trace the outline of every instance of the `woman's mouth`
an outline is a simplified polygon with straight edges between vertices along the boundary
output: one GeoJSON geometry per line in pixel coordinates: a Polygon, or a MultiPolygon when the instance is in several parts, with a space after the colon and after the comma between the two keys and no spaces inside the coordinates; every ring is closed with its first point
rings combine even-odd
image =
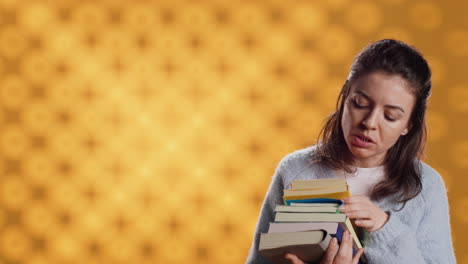
{"type": "Polygon", "coordinates": [[[353,135],[353,137],[352,144],[358,147],[362,148],[366,148],[370,146],[373,142],[368,138],[364,137],[366,136],[358,135],[353,135]]]}

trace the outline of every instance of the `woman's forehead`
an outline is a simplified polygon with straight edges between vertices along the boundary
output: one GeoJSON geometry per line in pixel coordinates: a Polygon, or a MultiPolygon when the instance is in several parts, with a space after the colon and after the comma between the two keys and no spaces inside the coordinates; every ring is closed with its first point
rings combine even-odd
{"type": "Polygon", "coordinates": [[[395,74],[390,74],[379,72],[375,72],[363,76],[357,79],[351,86],[351,93],[356,94],[360,94],[374,101],[381,101],[396,104],[410,105],[414,103],[415,97],[413,93],[409,82],[399,75],[395,74]]]}

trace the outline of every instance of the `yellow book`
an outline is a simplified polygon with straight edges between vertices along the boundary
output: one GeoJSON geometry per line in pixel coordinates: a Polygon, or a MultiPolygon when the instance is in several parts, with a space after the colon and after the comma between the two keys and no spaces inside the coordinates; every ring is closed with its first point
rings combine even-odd
{"type": "Polygon", "coordinates": [[[300,190],[292,189],[287,189],[283,191],[284,196],[290,196],[311,195],[319,195],[333,193],[346,192],[348,189],[347,185],[342,185],[344,186],[340,186],[331,188],[311,189],[298,189],[300,190]]]}
{"type": "Polygon", "coordinates": [[[329,179],[323,179],[301,180],[293,180],[290,185],[292,189],[287,189],[283,190],[283,200],[285,205],[289,205],[291,202],[298,203],[305,203],[309,202],[313,203],[330,202],[339,204],[341,199],[351,196],[347,183],[345,179],[337,178],[331,178],[329,179]]]}
{"type": "Polygon", "coordinates": [[[305,195],[283,196],[283,198],[284,204],[288,205],[290,202],[287,201],[291,201],[298,202],[298,200],[322,199],[326,199],[323,201],[330,200],[340,200],[347,197],[351,196],[349,190],[345,190],[347,191],[334,193],[313,194],[305,195]]]}
{"type": "Polygon", "coordinates": [[[329,178],[331,179],[327,179],[305,180],[293,180],[290,184],[291,189],[313,189],[328,188],[346,185],[348,184],[344,178],[329,178]]]}

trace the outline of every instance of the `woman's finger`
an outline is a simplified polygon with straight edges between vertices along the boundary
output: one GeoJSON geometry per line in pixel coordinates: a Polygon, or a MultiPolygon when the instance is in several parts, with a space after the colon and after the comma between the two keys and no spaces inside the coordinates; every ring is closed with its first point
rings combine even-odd
{"type": "Polygon", "coordinates": [[[291,264],[305,264],[304,262],[295,255],[291,253],[286,253],[284,257],[285,259],[289,260],[291,264]]]}
{"type": "Polygon", "coordinates": [[[337,255],[340,259],[347,260],[345,259],[351,260],[352,254],[352,248],[353,242],[352,237],[348,231],[345,231],[344,230],[342,239],[337,255]]]}
{"type": "Polygon", "coordinates": [[[362,204],[358,203],[353,204],[343,205],[338,208],[340,211],[341,212],[359,211],[365,210],[369,210],[369,206],[367,205],[362,204]]]}
{"type": "Polygon", "coordinates": [[[362,219],[360,220],[356,220],[355,223],[357,226],[362,227],[366,229],[368,229],[374,227],[375,223],[373,220],[370,220],[362,219]]]}
{"type": "Polygon", "coordinates": [[[332,264],[335,257],[337,253],[339,248],[337,238],[332,238],[329,243],[328,247],[324,255],[320,264],[332,264]]]}
{"type": "Polygon", "coordinates": [[[353,196],[347,197],[341,200],[345,203],[343,204],[351,204],[355,203],[360,202],[370,201],[368,197],[366,196],[359,195],[355,195],[353,196]]]}
{"type": "Polygon", "coordinates": [[[360,258],[363,253],[364,249],[362,248],[358,249],[358,250],[353,258],[352,264],[356,264],[358,263],[360,258]]]}
{"type": "Polygon", "coordinates": [[[349,211],[343,212],[350,218],[352,218],[357,219],[355,218],[362,219],[370,219],[371,217],[371,213],[369,211],[365,210],[366,211],[349,211]]]}

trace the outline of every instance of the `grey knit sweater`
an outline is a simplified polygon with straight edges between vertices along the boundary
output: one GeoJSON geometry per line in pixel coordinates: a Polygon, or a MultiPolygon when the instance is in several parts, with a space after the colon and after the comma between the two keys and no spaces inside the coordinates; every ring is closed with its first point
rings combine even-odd
{"type": "MultiPolygon", "coordinates": [[[[388,222],[380,229],[374,232],[363,231],[364,252],[370,264],[402,263],[407,264],[438,263],[448,264],[456,263],[451,236],[447,195],[444,183],[439,174],[425,163],[420,162],[422,173],[422,181],[423,187],[422,191],[418,196],[407,202],[406,206],[400,211],[396,211],[402,206],[390,198],[374,202],[390,215],[388,222]]],[[[335,178],[333,171],[318,163],[310,163],[310,158],[314,151],[315,147],[309,147],[294,152],[284,157],[278,165],[262,206],[253,241],[246,263],[251,264],[270,263],[259,255],[257,251],[260,233],[267,232],[269,223],[274,221],[274,205],[283,203],[282,199],[283,189],[287,189],[291,180],[304,179],[335,178]]]]}

